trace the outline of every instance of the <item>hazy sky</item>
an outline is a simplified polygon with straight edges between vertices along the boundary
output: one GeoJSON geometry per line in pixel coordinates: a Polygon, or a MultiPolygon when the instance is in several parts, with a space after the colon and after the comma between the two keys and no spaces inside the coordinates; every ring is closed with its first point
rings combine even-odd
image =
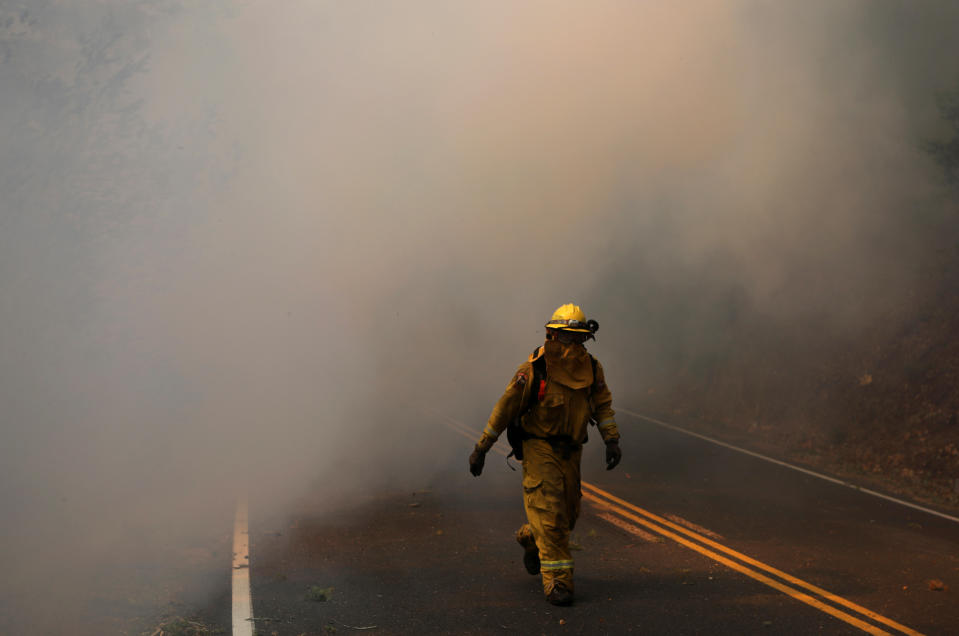
{"type": "Polygon", "coordinates": [[[397,456],[394,443],[428,431],[406,416],[405,406],[429,399],[481,425],[516,364],[542,339],[544,322],[559,303],[578,302],[602,325],[592,351],[603,360],[618,402],[633,405],[641,390],[616,378],[653,378],[657,365],[633,355],[707,341],[710,321],[733,307],[774,322],[812,315],[844,330],[897,303],[915,281],[914,256],[929,246],[902,228],[945,204],[935,170],[918,149],[921,138],[941,133],[933,96],[959,82],[959,6],[949,2],[522,2],[219,2],[215,3],[0,1],[0,401],[3,405],[0,498],[8,522],[1,535],[13,568],[37,569],[22,547],[43,544],[66,522],[75,528],[76,552],[96,556],[148,524],[202,525],[208,502],[230,500],[238,477],[265,490],[293,496],[332,470],[355,470],[357,457],[389,474],[439,461],[430,447],[419,457],[397,456]],[[678,342],[661,343],[667,324],[678,342]]]}

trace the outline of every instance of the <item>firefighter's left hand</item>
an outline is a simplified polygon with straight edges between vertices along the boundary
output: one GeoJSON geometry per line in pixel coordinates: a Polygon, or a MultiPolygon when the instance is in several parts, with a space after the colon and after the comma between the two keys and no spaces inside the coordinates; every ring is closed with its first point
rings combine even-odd
{"type": "Polygon", "coordinates": [[[469,468],[472,475],[476,476],[480,476],[484,467],[486,452],[476,448],[469,457],[469,468]]]}
{"type": "Polygon", "coordinates": [[[611,440],[606,443],[606,469],[611,470],[619,464],[622,457],[622,453],[617,440],[611,440]]]}

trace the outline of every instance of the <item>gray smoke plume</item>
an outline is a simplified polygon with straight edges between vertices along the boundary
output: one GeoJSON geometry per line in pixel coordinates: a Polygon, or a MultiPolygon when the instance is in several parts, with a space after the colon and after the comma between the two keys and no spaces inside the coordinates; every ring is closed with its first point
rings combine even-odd
{"type": "Polygon", "coordinates": [[[218,532],[238,490],[268,495],[278,509],[320,485],[341,499],[391,480],[422,480],[447,461],[465,462],[462,448],[439,439],[412,408],[425,402],[481,425],[513,370],[543,337],[542,326],[556,305],[575,301],[602,324],[593,352],[604,362],[618,404],[635,404],[671,367],[725,352],[730,334],[754,321],[814,325],[845,334],[904,303],[919,274],[909,265],[928,245],[915,216],[947,205],[935,172],[918,141],[939,131],[933,96],[957,78],[959,10],[950,2],[666,3],[602,2],[218,3],[0,1],[0,388],[4,440],[0,456],[3,556],[9,579],[2,616],[31,616],[28,603],[63,569],[85,575],[109,561],[218,532]]]}

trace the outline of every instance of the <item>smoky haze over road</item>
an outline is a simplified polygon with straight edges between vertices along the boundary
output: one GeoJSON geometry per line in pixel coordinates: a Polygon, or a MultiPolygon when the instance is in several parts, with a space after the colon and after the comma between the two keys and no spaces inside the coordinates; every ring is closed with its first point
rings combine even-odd
{"type": "MultiPolygon", "coordinates": [[[[603,444],[586,444],[583,459],[583,512],[572,535],[576,573],[576,603],[564,609],[543,601],[540,577],[527,575],[513,533],[525,514],[517,491],[519,478],[501,463],[507,451],[495,446],[481,478],[474,478],[453,461],[417,491],[386,490],[333,510],[322,497],[303,497],[290,521],[257,517],[250,528],[256,551],[252,592],[258,615],[279,636],[322,633],[347,626],[375,626],[376,633],[532,633],[753,634],[952,634],[958,621],[949,592],[929,590],[929,576],[950,580],[959,567],[955,521],[937,518],[639,420],[625,413],[620,422],[633,450],[613,472],[604,470],[603,444]],[[326,602],[304,600],[304,590],[320,581],[326,587],[326,602]]],[[[464,424],[437,416],[434,442],[449,453],[469,449],[473,435],[464,424]]]]}
{"type": "Polygon", "coordinates": [[[401,415],[393,406],[427,400],[480,423],[515,367],[543,337],[542,325],[556,305],[575,301],[602,325],[592,351],[603,361],[617,402],[634,404],[675,358],[711,350],[736,323],[760,320],[787,327],[803,319],[835,333],[853,333],[879,315],[891,321],[917,279],[914,256],[931,247],[904,230],[903,210],[940,211],[948,202],[918,141],[940,130],[933,94],[954,85],[959,69],[959,9],[953,3],[815,2],[784,6],[761,2],[641,3],[286,3],[72,2],[1,0],[0,5],[0,391],[4,440],[0,454],[3,557],[11,587],[2,614],[63,593],[49,582],[65,569],[82,582],[98,563],[219,531],[220,514],[241,487],[268,494],[278,509],[304,491],[323,486],[342,499],[392,480],[424,479],[447,460],[431,456],[426,425],[401,415]]]}

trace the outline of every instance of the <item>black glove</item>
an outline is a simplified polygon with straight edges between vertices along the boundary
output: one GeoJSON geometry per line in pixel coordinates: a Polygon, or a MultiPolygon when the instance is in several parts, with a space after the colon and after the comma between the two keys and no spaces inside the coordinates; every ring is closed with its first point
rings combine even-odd
{"type": "Polygon", "coordinates": [[[486,452],[477,448],[473,451],[469,457],[469,468],[472,475],[476,476],[480,476],[484,467],[486,452]]]}
{"type": "Polygon", "coordinates": [[[617,440],[611,440],[606,442],[606,469],[611,470],[619,464],[622,457],[622,453],[617,440]]]}

